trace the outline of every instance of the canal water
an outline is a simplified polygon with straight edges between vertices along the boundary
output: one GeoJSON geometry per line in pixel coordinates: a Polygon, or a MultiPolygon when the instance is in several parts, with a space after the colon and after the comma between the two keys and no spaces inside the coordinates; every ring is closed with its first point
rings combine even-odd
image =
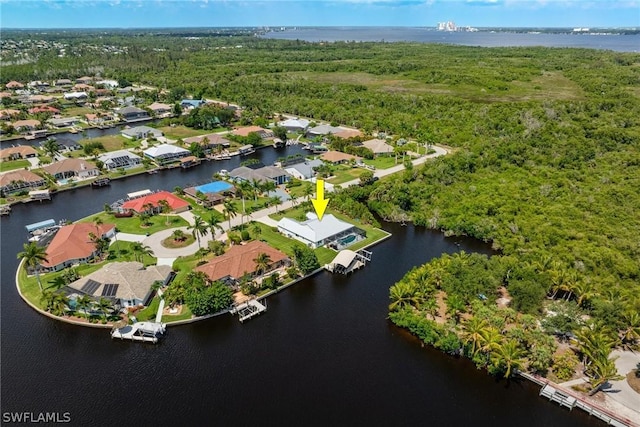
{"type": "MultiPolygon", "coordinates": [[[[38,314],[21,301],[15,289],[14,276],[18,264],[16,256],[26,238],[25,224],[50,218],[76,220],[133,191],[144,189],[170,189],[209,178],[218,169],[232,169],[240,160],[210,162],[187,171],[173,170],[114,181],[110,187],[99,189],[84,188],[56,194],[52,202],[14,207],[11,216],[1,218],[1,402],[2,412],[68,412],[74,425],[379,425],[597,426],[599,422],[578,411],[569,412],[537,396],[538,388],[526,382],[496,380],[463,359],[453,358],[426,347],[387,320],[388,288],[409,269],[439,255],[460,250],[490,253],[486,244],[469,239],[444,237],[442,233],[409,226],[382,224],[394,236],[373,248],[373,263],[349,276],[321,273],[269,298],[267,312],[243,324],[230,315],[169,329],[166,338],[158,345],[112,341],[107,330],[96,330],[63,324],[38,314]]],[[[279,157],[301,151],[295,146],[276,151],[270,148],[253,154],[267,164],[279,157]]]]}

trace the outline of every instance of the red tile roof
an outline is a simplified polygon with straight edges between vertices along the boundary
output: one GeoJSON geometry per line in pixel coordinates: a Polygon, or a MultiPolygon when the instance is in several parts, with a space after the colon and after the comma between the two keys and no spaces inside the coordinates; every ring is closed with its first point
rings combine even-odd
{"type": "Polygon", "coordinates": [[[261,252],[267,254],[271,260],[271,265],[287,259],[287,255],[261,241],[252,241],[244,245],[239,245],[233,246],[224,254],[213,259],[206,264],[196,268],[196,271],[201,271],[205,273],[211,281],[219,280],[228,277],[238,279],[247,273],[252,274],[256,269],[256,265],[255,260],[261,252]]]}
{"type": "Polygon", "coordinates": [[[47,248],[46,253],[47,261],[41,264],[45,267],[53,267],[67,261],[76,259],[87,258],[96,250],[95,244],[90,240],[89,233],[102,236],[108,233],[115,228],[115,224],[102,224],[98,226],[91,223],[78,223],[62,227],[56,234],[47,248]]]}
{"type": "Polygon", "coordinates": [[[189,203],[169,192],[165,191],[155,193],[145,196],[127,201],[121,207],[126,210],[132,210],[138,212],[138,213],[146,211],[145,204],[151,204],[154,208],[159,206],[159,201],[163,199],[167,201],[171,210],[174,211],[183,209],[189,206],[189,203]]]}
{"type": "Polygon", "coordinates": [[[50,106],[38,106],[28,110],[30,114],[33,114],[45,112],[50,112],[55,114],[60,113],[60,110],[50,106]]]}

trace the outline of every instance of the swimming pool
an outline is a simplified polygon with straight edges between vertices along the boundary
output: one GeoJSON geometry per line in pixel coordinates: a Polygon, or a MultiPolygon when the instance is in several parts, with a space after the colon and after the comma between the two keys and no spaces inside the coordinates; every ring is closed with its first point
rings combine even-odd
{"type": "Polygon", "coordinates": [[[203,193],[218,193],[223,192],[232,188],[233,186],[227,182],[221,181],[214,181],[209,183],[198,186],[195,187],[196,191],[199,191],[203,193]]]}

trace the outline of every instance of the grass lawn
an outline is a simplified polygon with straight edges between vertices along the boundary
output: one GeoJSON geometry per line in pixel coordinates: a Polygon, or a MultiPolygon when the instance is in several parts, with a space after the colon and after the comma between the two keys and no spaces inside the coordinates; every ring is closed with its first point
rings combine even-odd
{"type": "Polygon", "coordinates": [[[5,161],[0,162],[0,171],[3,172],[9,171],[11,170],[22,169],[26,167],[30,166],[30,164],[28,160],[24,159],[19,159],[21,160],[5,161]]]}
{"type": "Polygon", "coordinates": [[[107,135],[99,137],[93,138],[88,138],[80,140],[79,143],[84,146],[88,143],[94,143],[98,142],[103,144],[104,147],[107,152],[119,150],[129,148],[139,147],[140,143],[124,137],[119,134],[115,135],[107,135]]]}
{"type": "Polygon", "coordinates": [[[169,225],[166,224],[167,219],[166,215],[155,215],[150,218],[151,225],[147,227],[142,227],[140,219],[136,216],[125,218],[117,218],[110,214],[103,212],[81,219],[80,222],[94,222],[95,218],[100,218],[105,224],[110,223],[115,224],[119,232],[135,234],[151,234],[169,228],[184,227],[188,226],[188,222],[178,215],[169,215],[169,225]]]}
{"type": "Polygon", "coordinates": [[[357,179],[366,171],[362,168],[349,168],[347,169],[337,169],[334,173],[335,177],[328,180],[329,183],[336,184],[341,184],[352,180],[357,179]]]}
{"type": "Polygon", "coordinates": [[[226,130],[225,128],[218,128],[211,130],[193,129],[182,125],[178,125],[174,127],[170,126],[165,126],[157,128],[162,131],[167,138],[172,139],[182,139],[190,137],[214,133],[226,130]]]}
{"type": "Polygon", "coordinates": [[[161,319],[162,323],[168,323],[183,320],[192,319],[193,315],[191,311],[187,305],[186,304],[182,306],[182,308],[181,313],[176,315],[163,315],[161,319]]]}
{"type": "Polygon", "coordinates": [[[136,312],[133,316],[139,321],[148,321],[150,320],[155,321],[156,314],[160,303],[160,298],[156,295],[148,306],[143,309],[136,312]]]}
{"type": "MultiPolygon", "coordinates": [[[[377,169],[387,169],[396,165],[396,161],[395,156],[380,156],[371,160],[365,159],[363,161],[366,165],[373,166],[377,169]]],[[[400,160],[397,164],[401,164],[400,160]]]]}
{"type": "Polygon", "coordinates": [[[84,117],[85,114],[92,114],[96,112],[94,109],[88,107],[76,106],[73,103],[73,106],[66,107],[65,105],[64,110],[64,112],[63,110],[65,116],[75,116],[84,117]]]}
{"type": "Polygon", "coordinates": [[[108,177],[113,178],[121,177],[123,176],[139,174],[146,171],[148,169],[143,165],[137,167],[121,170],[110,171],[107,175],[108,177]]]}

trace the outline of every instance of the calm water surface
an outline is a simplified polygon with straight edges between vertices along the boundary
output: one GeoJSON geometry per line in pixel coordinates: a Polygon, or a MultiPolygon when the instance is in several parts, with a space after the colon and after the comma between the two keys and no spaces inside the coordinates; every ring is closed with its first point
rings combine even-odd
{"type": "MultiPolygon", "coordinates": [[[[0,219],[2,260],[1,285],[1,411],[68,411],[76,425],[276,425],[429,425],[568,426],[601,425],[579,411],[569,412],[537,396],[538,388],[526,383],[497,381],[466,362],[423,347],[416,340],[387,321],[388,288],[409,269],[445,252],[466,251],[489,252],[487,246],[471,239],[444,238],[442,233],[384,223],[394,237],[373,248],[373,263],[349,277],[321,273],[268,299],[268,312],[244,324],[229,315],[182,327],[170,328],[167,336],[158,346],[110,340],[108,330],[94,330],[63,324],[38,315],[19,299],[14,284],[16,255],[25,239],[24,224],[50,218],[75,220],[98,210],[128,192],[148,188],[168,188],[204,180],[219,168],[231,169],[239,161],[211,163],[184,172],[175,170],[116,181],[108,188],[92,190],[88,188],[57,194],[51,204],[16,206],[10,216],[0,219]]],[[[267,163],[300,150],[291,146],[277,153],[271,147],[254,155],[267,163]]]]}
{"type": "Polygon", "coordinates": [[[494,32],[483,31],[479,32],[442,32],[426,28],[392,27],[308,27],[292,29],[280,32],[270,32],[263,36],[267,38],[294,40],[298,39],[312,42],[329,41],[363,41],[370,42],[374,41],[397,42],[403,41],[489,47],[530,46],[587,48],[600,49],[628,52],[640,52],[640,35],[571,34],[562,34],[494,32]]]}

